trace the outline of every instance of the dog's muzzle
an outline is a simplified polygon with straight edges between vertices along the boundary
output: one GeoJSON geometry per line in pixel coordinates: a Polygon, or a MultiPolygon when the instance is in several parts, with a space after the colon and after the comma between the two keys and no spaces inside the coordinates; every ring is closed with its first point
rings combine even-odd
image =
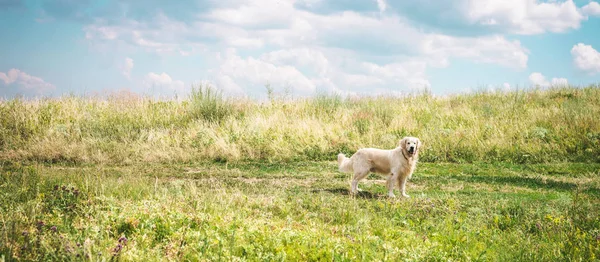
{"type": "Polygon", "coordinates": [[[410,154],[414,154],[415,150],[415,147],[409,147],[408,151],[410,154]]]}

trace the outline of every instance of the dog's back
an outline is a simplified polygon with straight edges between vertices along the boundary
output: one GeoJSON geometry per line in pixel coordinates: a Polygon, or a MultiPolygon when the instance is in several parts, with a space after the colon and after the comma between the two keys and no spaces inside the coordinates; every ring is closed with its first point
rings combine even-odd
{"type": "Polygon", "coordinates": [[[342,153],[338,154],[338,164],[340,172],[353,172],[357,167],[360,172],[362,170],[386,174],[390,172],[391,163],[389,158],[390,150],[386,150],[374,148],[362,148],[357,151],[352,157],[348,158],[342,153]]]}

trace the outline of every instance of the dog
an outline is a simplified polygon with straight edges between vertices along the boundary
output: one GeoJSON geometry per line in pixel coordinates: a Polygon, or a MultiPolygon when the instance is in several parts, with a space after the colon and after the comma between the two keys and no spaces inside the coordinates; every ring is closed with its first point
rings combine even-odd
{"type": "Polygon", "coordinates": [[[406,181],[411,178],[418,161],[418,156],[422,143],[418,138],[408,136],[401,139],[398,146],[394,149],[388,150],[373,148],[361,148],[348,159],[343,153],[338,154],[337,158],[339,170],[341,172],[354,174],[351,184],[351,194],[356,194],[359,190],[358,185],[359,181],[363,179],[371,172],[382,174],[388,176],[387,181],[388,196],[394,198],[395,196],[393,192],[395,184],[398,183],[403,197],[409,198],[410,196],[406,194],[406,181]]]}

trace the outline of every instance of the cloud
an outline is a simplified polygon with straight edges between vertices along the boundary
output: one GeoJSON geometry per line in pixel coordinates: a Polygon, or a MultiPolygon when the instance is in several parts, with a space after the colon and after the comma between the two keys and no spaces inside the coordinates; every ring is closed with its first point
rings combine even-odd
{"type": "Polygon", "coordinates": [[[264,92],[265,86],[269,85],[277,90],[287,89],[300,96],[310,95],[316,91],[334,92],[343,95],[362,93],[367,94],[374,94],[371,90],[378,90],[377,94],[385,93],[385,91],[402,93],[398,90],[409,91],[426,89],[430,88],[430,84],[425,75],[426,61],[411,60],[383,65],[352,59],[353,55],[329,55],[317,49],[303,48],[296,49],[285,49],[269,52],[257,57],[251,57],[244,58],[238,55],[235,49],[230,49],[218,55],[218,61],[219,67],[209,73],[216,76],[214,81],[217,87],[222,89],[231,94],[240,94],[264,92]],[[335,57],[346,57],[343,59],[335,59],[335,57]],[[397,89],[391,89],[391,85],[397,89]]]}
{"type": "Polygon", "coordinates": [[[426,38],[424,46],[425,53],[444,59],[451,57],[467,58],[477,62],[495,64],[501,65],[510,68],[523,69],[527,67],[529,50],[525,49],[518,40],[508,42],[504,37],[500,36],[470,37],[464,37],[460,38],[443,35],[431,35],[426,38]]]}
{"type": "Polygon", "coordinates": [[[581,8],[582,13],[588,16],[600,16],[600,4],[597,2],[590,2],[590,3],[581,8]]]}
{"type": "Polygon", "coordinates": [[[576,68],[591,75],[598,73],[600,73],[600,52],[596,51],[591,45],[586,45],[582,43],[577,43],[579,44],[573,46],[571,50],[571,54],[573,58],[573,62],[576,68]]]}
{"type": "Polygon", "coordinates": [[[564,32],[571,29],[578,29],[584,17],[579,11],[573,1],[569,0],[562,2],[539,2],[535,0],[484,0],[482,1],[471,1],[468,10],[470,11],[467,15],[467,21],[473,24],[488,25],[491,27],[498,26],[506,27],[509,32],[520,34],[538,34],[548,32],[564,32]]]}
{"type": "Polygon", "coordinates": [[[541,73],[535,72],[531,74],[530,73],[529,79],[532,84],[535,85],[543,86],[547,86],[549,83],[541,73]]]}
{"type": "Polygon", "coordinates": [[[219,76],[220,84],[223,89],[238,92],[243,90],[239,87],[243,85],[255,90],[264,89],[267,84],[277,87],[291,88],[300,93],[310,93],[315,91],[315,84],[295,67],[288,65],[276,65],[265,60],[265,59],[252,57],[244,58],[237,55],[235,49],[229,49],[223,54],[219,54],[218,58],[220,65],[216,73],[219,76]]]}
{"type": "Polygon", "coordinates": [[[179,94],[184,94],[187,90],[185,86],[183,81],[171,79],[173,78],[164,72],[159,74],[151,72],[145,76],[144,83],[148,89],[154,89],[155,93],[166,94],[172,94],[174,93],[179,94]]]}
{"type": "Polygon", "coordinates": [[[84,27],[87,40],[94,44],[115,44],[138,50],[176,56],[202,53],[207,57],[217,58],[206,62],[215,66],[209,72],[209,76],[215,84],[234,93],[246,93],[261,89],[268,83],[278,88],[289,87],[299,93],[308,93],[320,90],[343,92],[368,92],[369,88],[375,88],[406,92],[432,87],[426,74],[429,67],[448,67],[452,58],[459,58],[521,70],[527,67],[529,51],[517,40],[509,40],[500,35],[493,35],[477,37],[460,37],[436,33],[429,33],[417,28],[400,16],[388,11],[390,2],[376,1],[382,13],[347,11],[328,13],[317,13],[301,6],[316,6],[323,3],[316,1],[290,1],[258,0],[253,2],[237,1],[213,2],[211,7],[206,8],[194,18],[184,22],[159,11],[152,19],[138,20],[128,18],[117,22],[100,19],[84,27]]]}
{"type": "Polygon", "coordinates": [[[538,72],[533,72],[535,73],[530,74],[529,79],[531,84],[535,86],[545,87],[554,86],[563,86],[568,85],[568,80],[565,78],[552,78],[552,80],[551,81],[547,81],[545,76],[542,74],[538,72]]]}
{"type": "Polygon", "coordinates": [[[553,86],[564,86],[568,85],[568,80],[565,78],[553,78],[551,83],[552,83],[553,86]]]}
{"type": "Polygon", "coordinates": [[[380,12],[384,13],[387,7],[387,4],[385,0],[376,0],[377,4],[378,7],[380,12]]]}
{"type": "Polygon", "coordinates": [[[143,22],[131,19],[125,19],[117,23],[109,20],[99,19],[92,23],[84,26],[85,38],[91,43],[97,45],[104,45],[110,47],[107,49],[114,49],[119,48],[131,51],[141,50],[154,53],[171,55],[174,54],[186,56],[200,52],[206,48],[205,42],[210,43],[214,33],[222,32],[218,30],[221,28],[200,28],[190,27],[185,23],[171,19],[163,13],[158,13],[153,20],[147,22],[143,22]]]}
{"type": "Polygon", "coordinates": [[[219,89],[223,90],[225,94],[233,96],[241,96],[246,95],[246,93],[243,88],[239,86],[235,80],[231,76],[223,74],[224,73],[219,73],[216,78],[215,84],[219,89]]]}
{"type": "Polygon", "coordinates": [[[12,68],[6,73],[0,71],[0,79],[7,86],[17,85],[18,87],[23,89],[27,91],[34,91],[39,93],[50,90],[55,89],[55,86],[51,84],[46,82],[41,78],[30,75],[17,69],[12,68]]]}
{"type": "Polygon", "coordinates": [[[453,56],[468,58],[487,63],[494,63],[511,67],[522,68],[526,66],[527,50],[517,41],[508,41],[502,36],[497,35],[478,38],[474,37],[456,37],[440,34],[427,34],[411,26],[400,17],[393,14],[377,17],[350,11],[325,15],[313,13],[295,8],[291,1],[264,1],[264,6],[255,3],[238,6],[226,6],[209,10],[199,15],[200,19],[187,23],[176,21],[159,13],[152,22],[141,22],[133,20],[127,20],[119,24],[111,25],[105,21],[99,21],[85,27],[86,38],[92,42],[103,41],[112,41],[126,43],[135,47],[161,53],[181,54],[188,49],[195,48],[220,52],[224,49],[213,50],[217,47],[244,49],[269,48],[327,47],[357,51],[358,55],[369,56],[385,56],[404,55],[415,56],[435,54],[438,61],[453,56]]]}
{"type": "Polygon", "coordinates": [[[423,2],[413,1],[396,1],[392,3],[394,9],[406,16],[420,23],[425,23],[434,28],[457,33],[469,32],[473,34],[480,35],[499,33],[508,33],[525,35],[540,34],[549,32],[560,33],[578,29],[583,21],[587,20],[586,13],[596,5],[590,4],[582,9],[578,8],[573,0],[561,1],[515,0],[459,0],[457,1],[427,1],[423,2]]]}
{"type": "Polygon", "coordinates": [[[133,59],[127,57],[123,63],[119,66],[122,74],[128,79],[131,79],[131,70],[133,69],[134,65],[133,59]]]}
{"type": "Polygon", "coordinates": [[[476,91],[494,93],[504,93],[513,91],[515,89],[508,83],[505,82],[501,84],[503,85],[495,85],[489,84],[485,87],[481,88],[476,88],[469,90],[467,90],[468,93],[472,93],[476,91]]]}

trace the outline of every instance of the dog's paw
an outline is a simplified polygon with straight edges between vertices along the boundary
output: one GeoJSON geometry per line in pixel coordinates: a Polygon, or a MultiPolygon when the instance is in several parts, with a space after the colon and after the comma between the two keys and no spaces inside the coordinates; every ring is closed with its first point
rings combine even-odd
{"type": "Polygon", "coordinates": [[[406,198],[410,198],[411,197],[407,194],[403,193],[402,196],[406,198]]]}
{"type": "Polygon", "coordinates": [[[363,192],[363,190],[359,188],[357,188],[358,193],[359,192],[363,192]]]}
{"type": "Polygon", "coordinates": [[[388,193],[388,197],[392,198],[396,198],[395,194],[391,193],[388,193]]]}

